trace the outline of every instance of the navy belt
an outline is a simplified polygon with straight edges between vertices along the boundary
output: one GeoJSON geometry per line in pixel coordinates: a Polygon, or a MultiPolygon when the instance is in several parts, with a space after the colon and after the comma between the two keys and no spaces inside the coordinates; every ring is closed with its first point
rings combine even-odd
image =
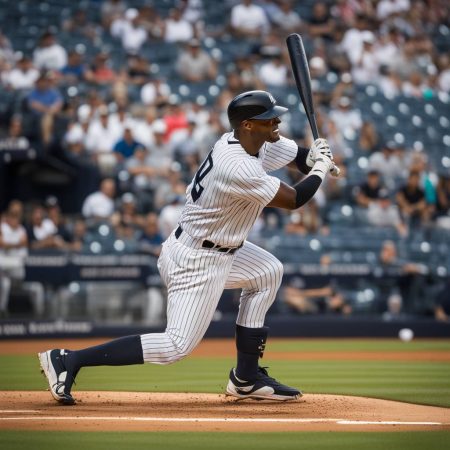
{"type": "MultiPolygon", "coordinates": [[[[204,248],[217,250],[218,252],[230,254],[234,254],[238,249],[242,247],[243,243],[242,243],[237,247],[223,247],[208,240],[204,240],[201,245],[204,248]]],[[[175,235],[176,239],[180,239],[179,238],[183,232],[183,230],[181,226],[180,226],[175,230],[175,235]]]]}

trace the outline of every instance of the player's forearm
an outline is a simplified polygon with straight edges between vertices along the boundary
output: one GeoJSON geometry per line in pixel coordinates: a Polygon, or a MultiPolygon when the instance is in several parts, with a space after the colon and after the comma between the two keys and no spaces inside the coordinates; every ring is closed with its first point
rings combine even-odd
{"type": "Polygon", "coordinates": [[[317,175],[310,175],[292,187],[296,190],[295,209],[296,209],[302,206],[308,202],[314,195],[317,191],[321,184],[322,178],[317,175]]]}

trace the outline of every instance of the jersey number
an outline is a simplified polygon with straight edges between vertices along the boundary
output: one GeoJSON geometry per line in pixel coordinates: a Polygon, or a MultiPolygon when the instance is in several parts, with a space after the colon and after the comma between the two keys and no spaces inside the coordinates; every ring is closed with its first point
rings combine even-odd
{"type": "Polygon", "coordinates": [[[200,183],[205,177],[213,168],[212,151],[211,151],[206,158],[199,168],[195,176],[193,186],[191,193],[192,198],[195,203],[203,192],[204,188],[200,183]]]}

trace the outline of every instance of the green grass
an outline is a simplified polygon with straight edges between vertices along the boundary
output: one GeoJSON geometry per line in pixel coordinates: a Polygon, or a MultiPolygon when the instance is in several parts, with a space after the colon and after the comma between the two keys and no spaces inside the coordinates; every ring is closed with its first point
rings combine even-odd
{"type": "Polygon", "coordinates": [[[319,433],[315,432],[291,433],[185,433],[178,432],[170,433],[156,432],[152,433],[144,432],[133,433],[117,432],[100,433],[50,432],[40,432],[0,431],[0,448],[10,450],[22,450],[26,449],[41,450],[57,449],[72,450],[91,450],[119,450],[124,449],[141,450],[170,450],[174,449],[193,450],[213,449],[218,450],[240,449],[275,450],[305,449],[312,450],[346,450],[350,449],[365,450],[400,450],[404,449],[413,450],[440,450],[447,448],[450,437],[450,432],[403,432],[383,433],[355,432],[319,433]]]}
{"type": "MultiPolygon", "coordinates": [[[[262,362],[271,367],[271,374],[288,384],[299,387],[307,393],[327,393],[365,396],[450,407],[450,362],[378,361],[286,361],[282,360],[270,361],[270,357],[262,362]]],[[[76,390],[145,391],[180,392],[223,392],[226,384],[230,367],[234,364],[234,360],[229,358],[200,358],[190,357],[170,366],[149,365],[121,367],[97,367],[83,369],[77,378],[76,390]]],[[[347,340],[321,341],[294,340],[285,342],[274,341],[270,347],[270,351],[321,350],[325,351],[340,350],[345,351],[360,350],[393,351],[407,346],[411,352],[415,350],[445,350],[450,347],[450,341],[414,341],[407,344],[385,340],[347,340]]],[[[39,373],[36,355],[1,355],[0,360],[0,390],[41,390],[46,388],[45,380],[39,373]]]]}
{"type": "Polygon", "coordinates": [[[450,340],[414,340],[410,342],[403,342],[399,340],[385,339],[337,339],[333,340],[321,339],[307,340],[309,339],[301,339],[295,340],[293,339],[286,341],[275,340],[268,342],[267,349],[276,352],[292,352],[299,351],[303,352],[326,351],[363,351],[367,352],[388,351],[402,351],[406,352],[425,351],[450,351],[450,340]]]}

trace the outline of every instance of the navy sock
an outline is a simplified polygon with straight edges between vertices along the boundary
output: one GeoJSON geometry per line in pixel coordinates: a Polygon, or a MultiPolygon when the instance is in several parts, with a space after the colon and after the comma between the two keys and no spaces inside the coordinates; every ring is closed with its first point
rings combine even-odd
{"type": "Polygon", "coordinates": [[[238,325],[236,325],[237,364],[235,373],[238,379],[251,382],[256,380],[257,376],[259,358],[263,356],[264,349],[268,333],[268,327],[256,328],[249,328],[238,325]]]}
{"type": "Polygon", "coordinates": [[[111,366],[115,366],[139,364],[144,364],[143,353],[140,336],[137,335],[119,338],[103,344],[76,351],[70,351],[65,357],[65,367],[75,375],[80,368],[88,366],[100,366],[104,365],[111,366]]]}

